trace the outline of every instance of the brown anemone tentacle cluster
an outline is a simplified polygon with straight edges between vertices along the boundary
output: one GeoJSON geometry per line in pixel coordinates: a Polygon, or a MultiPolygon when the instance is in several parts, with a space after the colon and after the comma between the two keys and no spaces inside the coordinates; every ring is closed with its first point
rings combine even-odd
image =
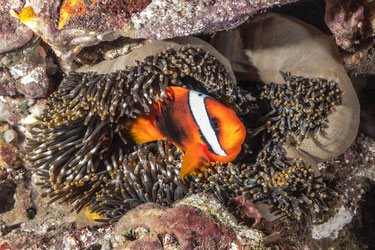
{"type": "Polygon", "coordinates": [[[320,175],[316,170],[317,163],[334,158],[345,151],[353,142],[357,134],[359,122],[359,103],[353,87],[340,61],[338,51],[335,44],[330,37],[311,26],[293,18],[271,13],[258,15],[248,23],[232,31],[216,35],[212,41],[213,45],[225,56],[230,60],[234,71],[242,81],[259,81],[267,84],[260,97],[270,101],[271,112],[268,116],[264,141],[266,145],[259,154],[254,172],[260,185],[267,188],[260,194],[256,192],[254,199],[267,197],[267,193],[272,195],[280,192],[284,194],[271,202],[293,217],[298,219],[308,211],[313,222],[321,210],[327,207],[323,201],[328,194],[337,194],[329,189],[313,175],[320,175]],[[285,188],[284,183],[299,188],[293,189],[285,188]],[[296,169],[300,174],[290,175],[296,169]],[[257,172],[267,172],[266,176],[257,172]],[[291,176],[293,181],[289,182],[291,176]]]}
{"type": "Polygon", "coordinates": [[[276,142],[286,142],[286,139],[298,149],[303,140],[311,136],[317,138],[319,133],[325,133],[324,130],[327,125],[327,116],[334,105],[340,105],[342,92],[338,87],[337,83],[318,78],[304,78],[300,76],[296,76],[279,72],[283,77],[286,84],[276,84],[264,85],[264,89],[261,94],[260,98],[270,100],[272,111],[268,114],[271,118],[267,121],[267,131],[271,136],[272,140],[276,142]]]}
{"type": "MultiPolygon", "coordinates": [[[[182,38],[176,38],[164,41],[154,41],[132,51],[128,54],[111,60],[107,60],[93,66],[86,66],[76,70],[79,72],[87,72],[92,71],[101,74],[109,74],[120,70],[121,72],[126,67],[132,67],[141,64],[152,70],[150,75],[155,74],[162,80],[166,78],[171,79],[167,84],[172,85],[197,88],[224,102],[234,106],[238,111],[245,111],[247,105],[242,105],[249,100],[237,85],[236,78],[233,72],[229,61],[219,53],[209,44],[195,37],[184,37],[182,38]],[[158,65],[153,65],[158,61],[158,65]]],[[[156,78],[156,82],[159,78],[156,78]]]]}
{"type": "Polygon", "coordinates": [[[171,85],[185,86],[186,82],[193,81],[211,95],[223,98],[223,101],[228,101],[240,110],[246,100],[236,85],[230,66],[223,57],[207,44],[198,39],[186,38],[186,40],[175,42],[155,42],[135,50],[129,54],[111,61],[100,64],[87,70],[83,69],[79,72],[70,72],[49,99],[48,109],[30,130],[31,137],[28,143],[29,152],[24,160],[30,163],[31,167],[38,178],[37,183],[43,190],[42,196],[48,196],[52,202],[58,200],[76,204],[74,209],[79,210],[95,201],[95,195],[115,174],[112,164],[119,153],[128,155],[132,153],[135,145],[125,129],[129,121],[138,116],[148,114],[153,103],[166,97],[166,86],[171,85]],[[93,72],[99,68],[101,72],[93,72]]]}
{"type": "Polygon", "coordinates": [[[106,184],[96,195],[96,200],[93,205],[92,211],[97,212],[104,218],[99,221],[111,223],[118,221],[127,211],[143,203],[150,202],[155,202],[162,205],[170,205],[175,201],[182,198],[188,193],[189,187],[189,180],[180,178],[179,169],[181,162],[181,152],[175,147],[171,147],[172,145],[164,141],[160,141],[147,144],[140,145],[137,150],[125,156],[121,151],[109,162],[105,163],[109,165],[112,172],[111,178],[106,180],[106,184]]]}

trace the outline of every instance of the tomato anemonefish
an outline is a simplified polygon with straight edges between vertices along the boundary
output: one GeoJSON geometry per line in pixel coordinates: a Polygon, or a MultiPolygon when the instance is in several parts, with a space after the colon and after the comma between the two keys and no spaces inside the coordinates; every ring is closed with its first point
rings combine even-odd
{"type": "Polygon", "coordinates": [[[130,134],[137,143],[144,143],[166,138],[173,144],[184,152],[180,175],[183,178],[199,168],[200,162],[204,162],[204,158],[213,164],[217,161],[224,163],[228,163],[238,155],[240,151],[246,135],[245,127],[236,114],[235,111],[223,105],[209,96],[199,92],[180,87],[167,87],[167,98],[154,104],[149,116],[137,118],[129,127],[130,134]]]}

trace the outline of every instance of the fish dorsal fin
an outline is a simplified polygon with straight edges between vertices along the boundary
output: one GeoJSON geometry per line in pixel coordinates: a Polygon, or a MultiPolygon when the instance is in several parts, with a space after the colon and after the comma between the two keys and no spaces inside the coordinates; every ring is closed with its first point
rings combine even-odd
{"type": "Polygon", "coordinates": [[[167,89],[167,91],[171,91],[170,93],[174,92],[173,93],[174,97],[179,98],[184,95],[186,95],[189,91],[189,89],[183,87],[173,86],[168,86],[167,89]]]}
{"type": "Polygon", "coordinates": [[[199,164],[202,160],[202,157],[205,157],[207,160],[206,154],[204,150],[204,145],[200,143],[195,143],[187,149],[183,157],[183,159],[180,172],[180,177],[183,178],[187,176],[194,171],[199,168],[199,164]]]}

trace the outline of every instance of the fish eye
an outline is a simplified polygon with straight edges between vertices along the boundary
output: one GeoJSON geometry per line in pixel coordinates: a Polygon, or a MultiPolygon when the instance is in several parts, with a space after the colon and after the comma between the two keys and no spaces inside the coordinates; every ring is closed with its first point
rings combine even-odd
{"type": "Polygon", "coordinates": [[[212,118],[211,121],[212,126],[214,129],[218,129],[220,126],[219,120],[216,118],[212,118]]]}

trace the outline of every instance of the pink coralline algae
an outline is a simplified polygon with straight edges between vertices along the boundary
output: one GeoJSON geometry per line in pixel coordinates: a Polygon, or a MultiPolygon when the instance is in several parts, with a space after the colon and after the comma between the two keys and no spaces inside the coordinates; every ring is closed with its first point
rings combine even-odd
{"type": "Polygon", "coordinates": [[[238,224],[238,223],[219,202],[209,195],[199,194],[191,196],[173,204],[171,208],[163,207],[153,203],[149,203],[143,204],[125,214],[116,225],[113,231],[111,239],[112,246],[117,247],[116,249],[221,249],[262,249],[262,244],[263,234],[256,230],[238,224]]]}
{"type": "Polygon", "coordinates": [[[327,0],[326,5],[325,20],[328,26],[334,35],[337,43],[340,46],[345,50],[352,51],[354,46],[365,41],[373,38],[375,27],[375,23],[372,21],[375,17],[375,2],[366,0],[327,0]]]}

